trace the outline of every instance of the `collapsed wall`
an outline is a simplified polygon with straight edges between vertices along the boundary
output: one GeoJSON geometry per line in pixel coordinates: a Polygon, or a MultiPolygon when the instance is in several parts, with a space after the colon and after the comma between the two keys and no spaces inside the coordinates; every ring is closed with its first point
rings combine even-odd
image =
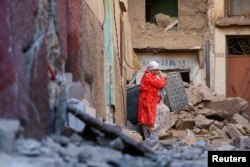
{"type": "MultiPolygon", "coordinates": [[[[185,83],[185,87],[187,96],[189,101],[189,105],[186,109],[180,110],[176,112],[172,112],[172,120],[174,125],[169,131],[169,136],[165,138],[171,138],[182,139],[189,144],[194,144],[200,140],[205,140],[211,148],[225,144],[231,145],[234,139],[242,139],[250,137],[250,115],[248,109],[248,102],[243,99],[239,97],[227,98],[217,95],[213,92],[207,87],[203,85],[199,85],[195,86],[187,83],[185,83]]],[[[247,149],[243,145],[241,149],[247,149]]]]}

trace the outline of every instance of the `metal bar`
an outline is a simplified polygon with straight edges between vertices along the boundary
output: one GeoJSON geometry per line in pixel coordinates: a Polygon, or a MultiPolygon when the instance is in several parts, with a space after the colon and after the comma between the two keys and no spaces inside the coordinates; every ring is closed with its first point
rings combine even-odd
{"type": "Polygon", "coordinates": [[[209,47],[210,43],[209,45],[209,41],[208,39],[205,43],[205,57],[206,71],[206,84],[210,89],[210,52],[209,54],[210,50],[209,47]]]}

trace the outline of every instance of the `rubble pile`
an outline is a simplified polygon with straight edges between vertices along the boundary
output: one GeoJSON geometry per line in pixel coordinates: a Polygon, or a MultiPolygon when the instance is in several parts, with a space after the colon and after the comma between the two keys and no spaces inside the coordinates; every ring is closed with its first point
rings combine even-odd
{"type": "Polygon", "coordinates": [[[40,167],[44,166],[53,167],[59,166],[64,167],[123,167],[127,166],[144,167],[159,167],[167,166],[171,167],[182,166],[189,166],[200,167],[207,166],[207,150],[250,150],[250,128],[248,108],[248,103],[240,97],[231,98],[227,98],[217,95],[206,87],[201,85],[196,86],[185,83],[185,89],[189,102],[189,107],[179,111],[171,112],[172,122],[172,127],[167,131],[166,135],[161,137],[159,150],[154,151],[142,144],[143,139],[135,125],[131,124],[129,129],[108,123],[103,122],[95,118],[95,116],[84,111],[88,109],[78,109],[78,101],[69,100],[68,103],[67,113],[74,117],[72,123],[76,119],[82,123],[74,129],[75,126],[65,126],[62,135],[50,135],[39,141],[34,139],[25,139],[23,136],[23,129],[18,120],[10,120],[0,119],[0,164],[4,166],[17,167],[40,167]],[[131,130],[132,125],[135,129],[131,130]]]}
{"type": "Polygon", "coordinates": [[[225,145],[230,145],[235,146],[235,149],[242,149],[240,150],[250,149],[250,137],[250,124],[249,120],[250,120],[248,108],[248,102],[243,99],[239,97],[229,98],[222,97],[217,95],[213,92],[207,87],[202,85],[195,86],[184,82],[186,92],[189,102],[189,107],[182,110],[176,112],[172,112],[172,119],[174,126],[168,130],[170,136],[166,136],[166,139],[171,139],[182,140],[191,145],[197,143],[197,141],[201,139],[206,141],[208,145],[208,149],[216,149],[220,146],[225,145]]]}
{"type": "Polygon", "coordinates": [[[148,150],[140,151],[139,147],[133,146],[128,144],[129,138],[126,143],[123,138],[125,137],[114,135],[111,127],[108,134],[103,131],[89,125],[85,127],[83,133],[77,133],[67,130],[64,131],[64,136],[51,135],[39,141],[34,139],[26,139],[22,137],[22,129],[19,122],[16,120],[0,120],[0,166],[17,167],[58,167],[56,166],[64,167],[125,167],[129,166],[142,167],[163,167],[168,166],[173,167],[187,165],[187,166],[202,167],[207,165],[207,159],[206,146],[201,142],[196,145],[191,147],[185,143],[179,142],[174,144],[168,141],[163,142],[164,151],[155,153],[148,150]],[[5,128],[7,124],[9,128],[5,128]]]}

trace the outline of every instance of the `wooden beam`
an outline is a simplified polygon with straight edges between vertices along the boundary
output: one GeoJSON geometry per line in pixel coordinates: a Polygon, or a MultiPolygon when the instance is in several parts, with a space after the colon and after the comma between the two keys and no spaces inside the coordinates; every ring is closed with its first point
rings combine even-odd
{"type": "Polygon", "coordinates": [[[146,147],[141,143],[139,143],[132,139],[126,135],[122,133],[122,132],[112,125],[108,124],[105,123],[92,117],[87,114],[82,112],[80,113],[76,111],[69,109],[68,108],[68,112],[72,113],[74,115],[79,119],[86,123],[87,125],[92,127],[102,132],[108,136],[108,137],[115,138],[119,137],[123,142],[125,146],[125,152],[131,153],[131,154],[148,156],[150,157],[154,155],[153,151],[146,147]]]}

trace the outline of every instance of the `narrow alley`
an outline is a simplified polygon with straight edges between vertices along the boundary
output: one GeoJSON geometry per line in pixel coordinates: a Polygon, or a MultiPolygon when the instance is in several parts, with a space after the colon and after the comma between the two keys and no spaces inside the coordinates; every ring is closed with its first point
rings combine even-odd
{"type": "Polygon", "coordinates": [[[224,165],[245,167],[250,165],[250,108],[250,0],[76,0],[0,0],[0,167],[146,167],[212,167],[224,165]],[[152,118],[153,124],[148,123],[152,118]]]}

